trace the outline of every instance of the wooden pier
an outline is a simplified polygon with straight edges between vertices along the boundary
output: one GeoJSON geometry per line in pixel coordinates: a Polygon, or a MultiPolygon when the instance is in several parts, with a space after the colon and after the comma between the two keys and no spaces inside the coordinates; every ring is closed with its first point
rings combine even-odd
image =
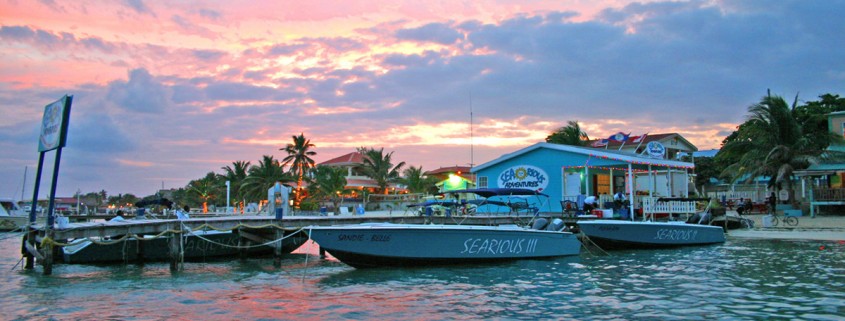
{"type": "MultiPolygon", "coordinates": [[[[239,238],[249,244],[266,244],[273,247],[274,265],[278,267],[281,263],[281,257],[296,249],[284,248],[281,239],[299,233],[299,237],[307,237],[303,228],[310,226],[319,226],[370,223],[444,224],[482,225],[527,224],[532,219],[531,215],[518,215],[513,213],[509,215],[473,216],[403,216],[368,215],[314,216],[287,216],[280,220],[270,216],[236,216],[196,217],[184,220],[172,219],[128,219],[117,221],[70,223],[65,228],[46,228],[43,224],[33,226],[23,239],[22,250],[26,260],[25,269],[34,269],[35,263],[42,264],[44,275],[52,275],[52,266],[64,246],[70,244],[71,240],[92,239],[100,240],[133,238],[138,239],[144,236],[168,237],[170,271],[180,271],[183,258],[184,245],[181,241],[181,237],[171,237],[185,235],[193,231],[206,230],[237,231],[239,238]]],[[[142,263],[144,257],[137,257],[142,263]]],[[[551,218],[541,213],[541,217],[551,218]]]]}

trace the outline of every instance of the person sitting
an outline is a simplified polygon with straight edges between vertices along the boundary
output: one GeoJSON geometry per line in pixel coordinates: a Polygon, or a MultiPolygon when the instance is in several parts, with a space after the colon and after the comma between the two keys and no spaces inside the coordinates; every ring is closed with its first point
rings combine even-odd
{"type": "Polygon", "coordinates": [[[615,209],[619,209],[624,207],[626,199],[625,195],[622,191],[618,191],[618,192],[614,194],[614,203],[615,209]]]}
{"type": "Polygon", "coordinates": [[[750,213],[753,208],[753,204],[750,199],[745,199],[737,208],[737,212],[740,217],[744,213],[750,213]]]}
{"type": "Polygon", "coordinates": [[[596,208],[597,197],[593,196],[589,196],[584,199],[584,203],[583,210],[588,213],[592,212],[592,210],[596,208]]]}

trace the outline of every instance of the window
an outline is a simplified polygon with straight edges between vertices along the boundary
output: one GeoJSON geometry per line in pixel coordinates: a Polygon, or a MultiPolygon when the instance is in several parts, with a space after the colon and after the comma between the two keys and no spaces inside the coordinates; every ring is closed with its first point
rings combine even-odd
{"type": "Polygon", "coordinates": [[[487,188],[488,186],[488,177],[484,176],[479,176],[477,180],[478,188],[487,188]]]}

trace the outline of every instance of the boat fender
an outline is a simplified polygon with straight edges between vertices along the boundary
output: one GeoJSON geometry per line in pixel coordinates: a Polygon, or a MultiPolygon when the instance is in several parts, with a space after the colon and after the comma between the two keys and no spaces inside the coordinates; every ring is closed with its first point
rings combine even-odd
{"type": "Polygon", "coordinates": [[[548,220],[544,218],[539,218],[533,223],[532,228],[532,229],[537,230],[542,230],[547,226],[548,222],[548,220]]]}

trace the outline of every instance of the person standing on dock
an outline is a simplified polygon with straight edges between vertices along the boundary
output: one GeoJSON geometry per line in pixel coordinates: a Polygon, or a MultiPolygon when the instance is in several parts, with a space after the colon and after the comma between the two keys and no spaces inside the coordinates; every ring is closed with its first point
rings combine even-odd
{"type": "Polygon", "coordinates": [[[777,203],[777,197],[774,191],[772,191],[768,200],[769,204],[769,214],[773,214],[774,216],[777,203]]]}
{"type": "Polygon", "coordinates": [[[182,208],[184,209],[177,209],[176,211],[176,215],[177,219],[182,220],[189,219],[190,217],[189,218],[190,207],[186,205],[182,208]]]}

